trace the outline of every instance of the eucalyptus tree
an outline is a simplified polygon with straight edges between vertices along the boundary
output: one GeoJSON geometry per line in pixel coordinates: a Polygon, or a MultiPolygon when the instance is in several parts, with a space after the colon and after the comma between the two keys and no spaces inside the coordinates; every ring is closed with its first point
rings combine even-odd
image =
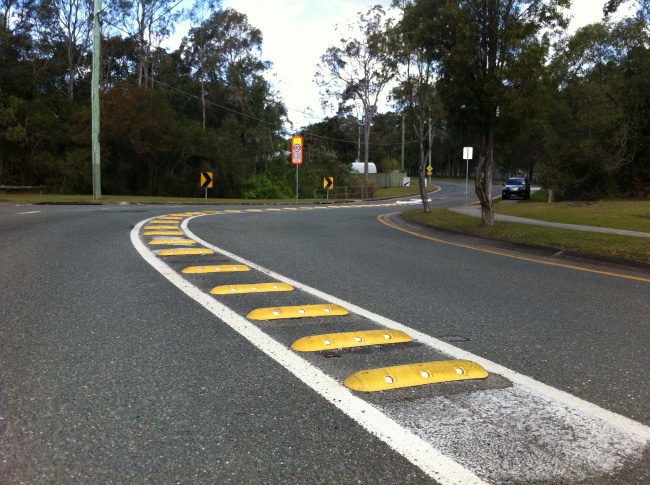
{"type": "Polygon", "coordinates": [[[402,6],[406,13],[394,29],[390,29],[391,51],[400,68],[396,70],[399,84],[393,91],[394,98],[402,108],[403,113],[411,121],[418,140],[419,153],[418,162],[418,173],[420,193],[424,212],[429,211],[428,196],[426,190],[426,167],[432,148],[432,137],[442,133],[441,127],[443,110],[435,88],[435,77],[440,63],[419,36],[427,36],[428,32],[423,25],[421,16],[412,9],[405,9],[412,4],[403,0],[396,0],[393,4],[402,6]]]}
{"type": "Polygon", "coordinates": [[[650,144],[650,78],[647,74],[650,70],[650,33],[642,12],[633,14],[616,22],[602,22],[582,27],[569,39],[567,49],[557,54],[551,65],[559,86],[547,134],[549,155],[542,165],[543,182],[561,197],[579,199],[593,199],[609,196],[625,196],[646,197],[650,192],[650,156],[647,151],[650,144]]]}
{"type": "Polygon", "coordinates": [[[271,156],[278,148],[278,135],[282,125],[281,117],[286,116],[286,110],[276,98],[264,76],[271,64],[262,58],[262,32],[250,24],[246,15],[233,9],[216,10],[200,24],[192,27],[180,46],[181,55],[195,81],[200,84],[203,122],[207,129],[211,128],[219,130],[222,137],[231,137],[236,132],[227,155],[228,159],[238,159],[241,163],[234,164],[231,175],[233,181],[248,179],[251,171],[262,171],[268,164],[271,156]],[[234,149],[234,144],[241,145],[239,150],[234,149]]]}
{"type": "Polygon", "coordinates": [[[262,32],[248,23],[247,16],[232,9],[214,11],[207,19],[201,19],[198,15],[194,16],[195,20],[201,20],[200,24],[191,28],[187,36],[183,38],[180,50],[185,61],[201,86],[201,96],[203,112],[203,124],[206,125],[206,95],[209,88],[227,95],[228,101],[238,108],[243,108],[249,99],[251,86],[270,65],[261,59],[262,32]]]}
{"type": "Polygon", "coordinates": [[[80,71],[89,69],[90,45],[92,34],[92,15],[93,5],[92,0],[42,0],[39,10],[38,18],[40,42],[48,45],[57,64],[61,63],[65,65],[66,72],[67,96],[71,102],[74,98],[75,81],[80,71]]]}
{"type": "Polygon", "coordinates": [[[491,195],[492,177],[495,165],[494,153],[499,114],[507,97],[515,95],[522,83],[541,74],[544,69],[551,36],[556,30],[566,28],[568,23],[563,10],[570,6],[570,0],[416,0],[406,6],[404,16],[416,16],[423,34],[418,36],[418,43],[427,49],[432,59],[438,62],[438,88],[452,122],[465,124],[468,132],[477,132],[479,149],[475,183],[476,193],[481,204],[483,225],[494,224],[494,209],[491,195]]]}
{"type": "Polygon", "coordinates": [[[191,63],[200,84],[200,96],[202,108],[202,122],[203,130],[206,130],[206,111],[207,107],[206,100],[207,62],[211,39],[208,31],[205,27],[208,19],[212,14],[212,12],[219,10],[221,5],[219,0],[215,1],[211,0],[206,1],[202,0],[197,0],[189,13],[189,17],[194,27],[190,30],[189,35],[182,40],[181,50],[189,63],[191,63]]]}
{"type": "Polygon", "coordinates": [[[124,0],[116,4],[112,14],[117,18],[110,24],[122,33],[134,38],[137,44],[137,84],[141,85],[154,82],[154,51],[174,33],[178,21],[184,17],[185,11],[178,6],[182,3],[177,0],[124,0]]]}
{"type": "Polygon", "coordinates": [[[34,40],[33,36],[34,18],[37,7],[36,0],[0,0],[0,95],[24,93],[33,89],[33,79],[29,79],[35,69],[29,64],[34,55],[34,40]]]}
{"type": "Polygon", "coordinates": [[[364,152],[364,176],[368,176],[369,143],[373,116],[377,113],[380,96],[394,76],[394,66],[388,47],[388,40],[386,34],[391,24],[383,8],[379,4],[369,8],[367,12],[358,14],[357,23],[348,25],[347,30],[352,36],[341,38],[339,46],[330,46],[321,57],[315,79],[321,89],[322,102],[325,106],[333,99],[338,101],[338,110],[340,114],[348,113],[356,102],[361,104],[363,114],[364,152]]]}
{"type": "MultiPolygon", "coordinates": [[[[625,5],[636,11],[636,19],[646,22],[650,19],[650,0],[608,0],[603,7],[603,12],[606,17],[617,12],[621,5],[625,5]]],[[[647,22],[646,24],[646,30],[648,27],[647,22]]]]}

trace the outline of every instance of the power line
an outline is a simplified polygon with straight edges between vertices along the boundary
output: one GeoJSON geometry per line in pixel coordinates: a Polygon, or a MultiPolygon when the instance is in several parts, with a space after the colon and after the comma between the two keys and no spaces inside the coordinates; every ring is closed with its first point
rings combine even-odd
{"type": "MultiPolygon", "coordinates": [[[[273,128],[278,129],[277,125],[249,114],[224,106],[212,101],[206,100],[209,105],[220,108],[238,115],[244,117],[260,122],[273,128]]],[[[192,94],[163,82],[150,78],[146,78],[150,81],[170,90],[175,91],[186,96],[198,100],[202,99],[198,95],[192,94]]],[[[305,134],[311,137],[322,139],[329,141],[347,143],[355,145],[359,142],[349,140],[334,138],[323,135],[315,134],[306,129],[305,134]]],[[[370,143],[369,146],[376,147],[383,147],[401,145],[401,142],[396,142],[394,143],[370,143]]],[[[406,145],[418,143],[417,139],[405,143],[406,145]]]]}

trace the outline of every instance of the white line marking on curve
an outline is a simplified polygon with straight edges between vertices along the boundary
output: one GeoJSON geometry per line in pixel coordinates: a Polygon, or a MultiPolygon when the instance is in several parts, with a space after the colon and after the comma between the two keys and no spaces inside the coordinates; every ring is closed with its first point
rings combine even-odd
{"type": "Polygon", "coordinates": [[[622,431],[636,435],[645,440],[650,442],[650,427],[623,416],[604,409],[561,390],[557,389],[484,358],[478,356],[412,328],[379,315],[346,301],[320,291],[267,269],[227,251],[217,247],[201,239],[189,230],[187,226],[190,219],[186,219],[182,224],[182,228],[187,235],[202,245],[265,274],[270,277],[289,284],[296,288],[319,298],[345,307],[352,313],[356,313],[373,321],[384,327],[404,331],[417,340],[426,344],[435,349],[456,359],[472,360],[481,365],[489,372],[499,374],[511,381],[530,389],[533,393],[553,400],[579,410],[607,423],[622,431]]]}
{"type": "MultiPolygon", "coordinates": [[[[463,467],[463,462],[491,482],[498,483],[506,478],[521,477],[525,468],[533,480],[537,471],[550,478],[548,470],[530,463],[520,469],[516,467],[502,475],[495,475],[491,466],[483,467],[473,459],[468,462],[466,456],[452,452],[453,459],[446,455],[450,442],[445,439],[439,439],[441,430],[427,419],[414,426],[408,421],[418,414],[410,411],[408,419],[403,418],[403,410],[397,407],[378,409],[351,394],[349,390],[271,338],[249,322],[191,284],[155,256],[138,237],[138,230],[148,221],[143,221],[131,231],[133,244],[147,261],[176,286],[227,324],[313,389],[430,476],[443,483],[486,483],[471,471],[463,467]]],[[[202,245],[275,279],[290,284],[296,288],[317,297],[342,306],[383,326],[406,331],[416,339],[432,348],[455,358],[472,360],[482,365],[490,372],[499,374],[509,379],[521,391],[512,395],[531,395],[521,404],[506,392],[496,391],[501,403],[499,407],[515,405],[516,409],[523,406],[523,414],[510,410],[509,418],[502,416],[504,426],[519,422],[544,428],[548,423],[544,419],[558,420],[567,424],[575,430],[581,429],[580,436],[563,444],[574,450],[571,466],[558,479],[580,479],[584,473],[607,473],[617,468],[622,456],[633,457],[650,439],[650,428],[532,379],[403,325],[285,277],[201,240],[188,229],[189,218],[181,224],[185,233],[202,245]],[[534,416],[526,415],[526,406],[548,400],[540,409],[552,411],[538,413],[534,416]],[[592,462],[586,449],[609,458],[611,463],[592,462]],[[565,406],[574,410],[569,413],[569,421],[565,421],[565,406]],[[614,438],[615,430],[631,435],[614,438]],[[618,449],[611,449],[611,439],[617,440],[618,449]],[[620,449],[628,450],[621,456],[620,449]]],[[[516,433],[497,446],[507,450],[517,438],[516,433]]],[[[439,416],[447,424],[453,422],[460,406],[445,418],[439,410],[439,416]]],[[[496,414],[487,422],[499,423],[496,414]]],[[[541,439],[556,440],[552,433],[541,439]]],[[[455,435],[450,443],[456,443],[460,437],[455,435]]],[[[486,424],[479,421],[474,424],[481,428],[486,424]]],[[[433,407],[440,405],[434,402],[426,404],[433,407]]],[[[486,399],[482,394],[477,400],[486,399]]]]}
{"type": "MultiPolygon", "coordinates": [[[[386,443],[398,453],[443,485],[488,485],[484,481],[436,449],[424,440],[399,424],[365,401],[357,397],[338,382],[304,360],[252,324],[246,319],[187,281],[157,257],[144,245],[139,236],[140,229],[147,221],[145,220],[136,225],[131,232],[131,241],[137,251],[152,267],[183,292],[247,339],[255,346],[284,367],[296,377],[371,433],[386,443]]],[[[183,222],[183,228],[190,234],[186,224],[189,219],[183,222]]],[[[273,274],[266,269],[265,274],[273,274]]]]}

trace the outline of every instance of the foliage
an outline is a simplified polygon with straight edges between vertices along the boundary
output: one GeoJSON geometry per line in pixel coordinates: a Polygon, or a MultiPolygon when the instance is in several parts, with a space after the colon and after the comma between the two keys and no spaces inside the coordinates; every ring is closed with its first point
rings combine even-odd
{"type": "Polygon", "coordinates": [[[394,158],[385,158],[381,161],[379,170],[382,172],[389,172],[398,171],[400,168],[400,163],[394,158]]]}
{"type": "Polygon", "coordinates": [[[340,46],[330,46],[322,57],[317,74],[317,83],[323,90],[324,103],[333,98],[339,102],[338,110],[339,114],[348,113],[355,108],[355,103],[360,103],[362,111],[362,123],[364,138],[364,173],[367,179],[368,170],[370,134],[380,95],[394,75],[394,71],[388,51],[386,32],[390,24],[385,21],[385,13],[381,5],[376,5],[363,14],[359,12],[357,26],[349,26],[349,30],[357,30],[360,37],[341,38],[340,46]]]}
{"type": "MultiPolygon", "coordinates": [[[[619,16],[581,29],[571,36],[555,37],[567,25],[560,12],[570,0],[394,0],[403,17],[393,26],[382,8],[374,7],[359,15],[340,45],[331,47],[323,54],[318,78],[325,100],[338,103],[338,114],[304,128],[306,162],[299,168],[301,197],[311,197],[326,177],[334,177],[336,187],[366,184],[365,178],[350,174],[350,164],[357,159],[372,161],[383,171],[400,167],[403,150],[405,172],[422,177],[430,155],[436,176],[465,176],[461,148],[473,145],[478,156],[468,169],[475,175],[477,193],[482,194],[494,171],[525,173],[555,192],[556,198],[593,200],[608,197],[648,198],[650,190],[650,0],[600,0],[605,13],[619,16]],[[390,79],[394,112],[379,113],[377,107],[390,79]]],[[[214,171],[215,185],[210,194],[217,197],[295,195],[295,168],[283,158],[289,144],[284,129],[286,110],[266,78],[270,63],[261,57],[263,33],[238,11],[222,8],[220,0],[199,0],[186,12],[167,0],[111,2],[102,11],[101,119],[102,193],[147,194],[200,197],[199,172],[214,171]],[[182,18],[189,21],[183,41],[176,51],[161,49],[182,18]]],[[[91,83],[90,2],[84,0],[14,0],[0,2],[0,185],[47,185],[49,192],[84,193],[91,191],[90,100],[91,83]]],[[[491,201],[481,200],[489,221],[491,201]]]]}
{"type": "Polygon", "coordinates": [[[413,43],[428,54],[423,61],[437,63],[438,91],[445,105],[451,125],[473,135],[479,148],[475,188],[482,207],[483,223],[490,226],[495,219],[491,195],[492,176],[495,167],[494,153],[500,113],[506,106],[507,99],[514,96],[531,79],[537,78],[544,69],[545,56],[549,46],[544,30],[567,26],[559,8],[569,4],[568,0],[510,0],[506,1],[494,0],[419,0],[405,6],[404,21],[417,29],[411,36],[413,43]]]}
{"type": "Polygon", "coordinates": [[[547,148],[549,156],[542,166],[540,172],[542,183],[555,190],[559,199],[594,199],[615,194],[634,197],[647,197],[650,192],[650,120],[650,62],[649,37],[644,31],[645,26],[634,19],[629,19],[613,26],[603,23],[588,26],[578,31],[570,41],[569,49],[556,58],[553,65],[560,89],[555,99],[556,104],[550,115],[551,121],[547,134],[547,148]]]}
{"type": "MultiPolygon", "coordinates": [[[[211,12],[208,16],[192,15],[193,24],[180,50],[169,53],[158,47],[173,31],[183,11],[167,0],[141,1],[109,4],[102,14],[101,118],[102,176],[103,193],[195,196],[201,171],[211,170],[219,174],[214,192],[223,197],[235,195],[243,182],[267,168],[270,156],[282,145],[282,124],[287,111],[275,97],[264,75],[270,64],[260,58],[262,33],[248,24],[245,16],[232,10],[221,10],[218,4],[199,3],[193,8],[211,12]],[[201,63],[195,54],[199,32],[211,41],[203,45],[201,63]]],[[[49,189],[65,193],[89,191],[91,161],[90,138],[90,88],[89,3],[82,0],[63,2],[58,0],[5,2],[0,14],[0,185],[47,185],[49,189]]]]}
{"type": "Polygon", "coordinates": [[[272,179],[268,174],[255,174],[242,184],[241,197],[245,199],[283,199],[290,198],[296,194],[291,186],[284,180],[280,179],[272,179]]]}

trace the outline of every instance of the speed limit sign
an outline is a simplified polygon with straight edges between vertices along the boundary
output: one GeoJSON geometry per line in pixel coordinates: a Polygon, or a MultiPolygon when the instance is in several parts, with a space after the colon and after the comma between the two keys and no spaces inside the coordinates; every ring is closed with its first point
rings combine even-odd
{"type": "Polygon", "coordinates": [[[292,164],[297,165],[302,164],[303,158],[303,136],[293,136],[292,139],[292,164]]]}

